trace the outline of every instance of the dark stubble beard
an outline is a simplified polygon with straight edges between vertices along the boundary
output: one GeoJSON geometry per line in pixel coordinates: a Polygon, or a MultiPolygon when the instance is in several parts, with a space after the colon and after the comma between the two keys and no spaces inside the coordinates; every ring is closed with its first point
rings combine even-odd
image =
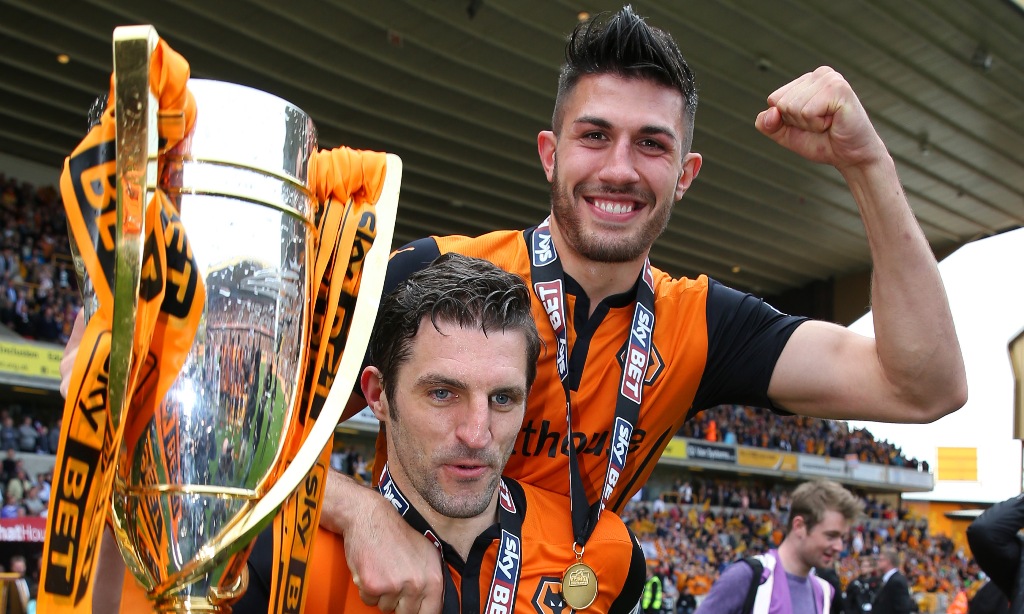
{"type": "Polygon", "coordinates": [[[609,263],[632,262],[646,255],[657,238],[664,232],[670,219],[672,207],[671,203],[656,203],[655,194],[634,190],[625,190],[606,186],[578,185],[571,193],[561,180],[556,162],[553,171],[553,180],[551,184],[551,198],[552,212],[564,239],[575,251],[591,261],[609,263]],[[654,206],[655,210],[642,226],[629,235],[606,239],[584,229],[577,203],[581,201],[580,196],[585,191],[590,194],[601,193],[612,195],[629,195],[637,200],[645,203],[648,208],[654,206]]]}
{"type": "Polygon", "coordinates": [[[500,478],[500,468],[504,467],[511,455],[514,444],[513,440],[506,451],[492,454],[486,451],[471,449],[461,444],[457,444],[444,449],[438,449],[426,454],[398,445],[400,434],[400,421],[396,418],[400,413],[393,404],[389,404],[389,409],[394,409],[392,425],[393,436],[396,441],[396,456],[412,486],[423,498],[432,509],[444,516],[451,518],[473,518],[487,512],[500,478]],[[476,460],[498,469],[481,490],[479,496],[472,498],[452,496],[443,489],[430,473],[416,473],[409,470],[414,467],[434,467],[438,462],[451,459],[476,460]]]}

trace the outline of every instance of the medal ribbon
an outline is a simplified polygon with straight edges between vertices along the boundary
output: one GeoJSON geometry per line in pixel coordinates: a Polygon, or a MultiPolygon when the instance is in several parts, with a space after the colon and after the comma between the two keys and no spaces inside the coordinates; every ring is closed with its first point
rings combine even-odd
{"type": "MultiPolygon", "coordinates": [[[[513,614],[521,571],[522,557],[521,542],[523,515],[516,507],[504,477],[499,482],[499,499],[498,512],[501,537],[491,584],[483,612],[503,611],[507,614],[513,614]]],[[[461,609],[456,588],[448,566],[443,560],[443,551],[441,542],[428,523],[408,501],[391,477],[387,464],[384,465],[377,488],[385,498],[389,500],[408,523],[432,542],[442,554],[442,567],[445,583],[442,614],[458,614],[461,609]]]]}
{"type": "Polygon", "coordinates": [[[594,529],[601,511],[605,508],[626,464],[632,432],[638,420],[644,382],[651,349],[655,322],[653,276],[649,260],[645,260],[641,281],[637,285],[636,304],[623,364],[621,382],[616,403],[607,470],[598,500],[592,504],[588,499],[584,487],[573,435],[571,397],[568,376],[568,350],[564,284],[564,273],[551,237],[550,217],[526,235],[531,251],[531,277],[536,295],[543,305],[556,338],[556,364],[566,399],[571,516],[575,541],[580,548],[577,555],[582,557],[582,550],[594,529]]]}

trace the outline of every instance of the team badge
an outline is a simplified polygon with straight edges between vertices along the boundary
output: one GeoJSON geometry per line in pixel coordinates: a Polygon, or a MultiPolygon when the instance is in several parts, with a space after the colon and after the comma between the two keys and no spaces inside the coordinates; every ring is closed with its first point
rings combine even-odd
{"type": "Polygon", "coordinates": [[[561,592],[561,579],[553,576],[543,576],[539,581],[533,597],[532,603],[537,614],[568,614],[571,609],[565,602],[561,592]]]}

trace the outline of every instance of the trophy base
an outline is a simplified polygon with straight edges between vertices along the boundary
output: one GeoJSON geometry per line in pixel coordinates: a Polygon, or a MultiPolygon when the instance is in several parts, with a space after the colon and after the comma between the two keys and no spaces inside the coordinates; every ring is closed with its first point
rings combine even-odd
{"type": "Polygon", "coordinates": [[[153,604],[153,611],[157,613],[178,613],[189,612],[219,614],[229,614],[233,611],[231,604],[243,595],[248,586],[248,568],[244,567],[234,586],[229,589],[222,589],[210,588],[210,595],[206,597],[191,595],[164,595],[156,598],[153,604]]]}
{"type": "Polygon", "coordinates": [[[154,612],[162,614],[189,612],[219,614],[229,614],[233,611],[230,605],[222,604],[214,604],[205,599],[197,597],[189,597],[191,598],[174,599],[162,602],[158,602],[154,604],[154,612]]]}

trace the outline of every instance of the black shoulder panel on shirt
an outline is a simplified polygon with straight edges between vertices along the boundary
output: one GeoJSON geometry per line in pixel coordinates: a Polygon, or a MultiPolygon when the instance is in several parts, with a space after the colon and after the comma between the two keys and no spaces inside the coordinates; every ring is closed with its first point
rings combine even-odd
{"type": "Polygon", "coordinates": [[[647,574],[646,558],[637,538],[627,526],[626,528],[633,545],[629,571],[621,591],[608,610],[609,614],[628,614],[636,610],[642,597],[647,574]]]}
{"type": "Polygon", "coordinates": [[[783,314],[761,299],[733,289],[709,279],[707,305],[708,356],[704,372],[690,414],[721,404],[741,404],[768,408],[781,413],[786,413],[773,405],[766,394],[776,362],[794,330],[808,318],[783,314]]]}
{"type": "Polygon", "coordinates": [[[1011,600],[1015,597],[1015,593],[1024,589],[1020,576],[1024,568],[1021,564],[1021,559],[1024,552],[1024,542],[1017,533],[1024,524],[1024,493],[1010,499],[995,504],[973,521],[966,531],[966,538],[976,561],[981,568],[1011,600]]]}
{"type": "Polygon", "coordinates": [[[388,295],[403,281],[416,272],[425,268],[441,255],[435,239],[428,237],[414,241],[394,251],[389,261],[383,291],[384,296],[388,295]]]}

